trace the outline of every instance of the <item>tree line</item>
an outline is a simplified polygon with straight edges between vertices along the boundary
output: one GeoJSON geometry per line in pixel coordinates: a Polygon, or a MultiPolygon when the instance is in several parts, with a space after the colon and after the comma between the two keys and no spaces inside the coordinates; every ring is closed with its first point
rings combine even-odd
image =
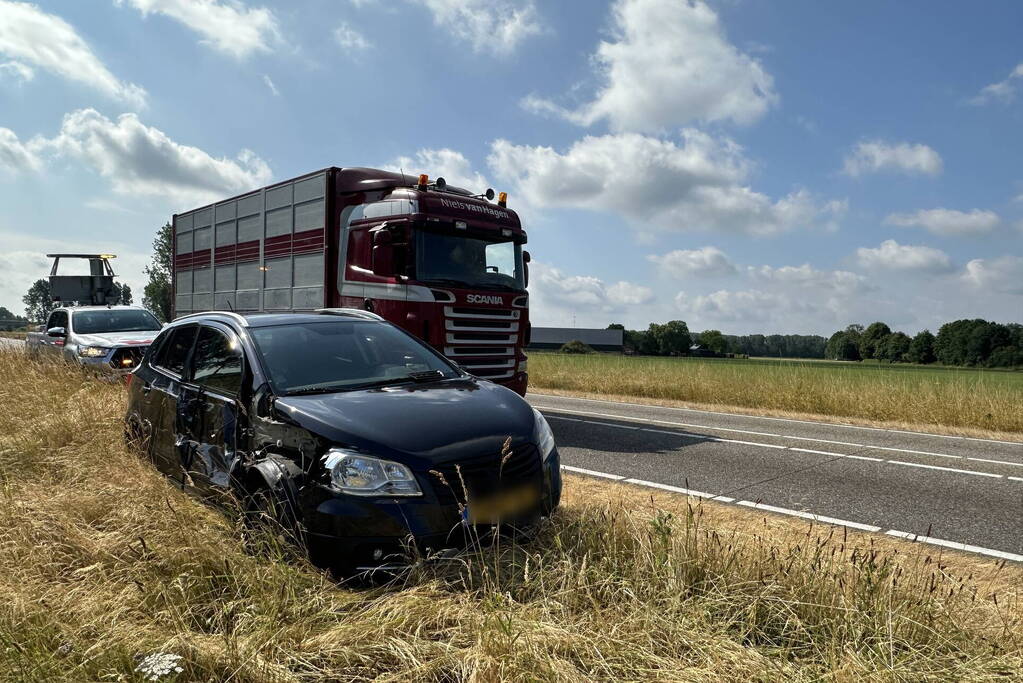
{"type": "Polygon", "coordinates": [[[872,359],[892,363],[940,364],[954,366],[989,367],[1023,367],[1023,325],[1014,323],[1002,324],[979,319],[961,319],[941,325],[937,335],[925,329],[913,337],[899,331],[894,331],[884,322],[875,322],[866,327],[856,324],[834,333],[827,342],[824,356],[829,359],[855,361],[872,359]]]}
{"type": "Polygon", "coordinates": [[[623,330],[623,348],[626,353],[648,355],[726,355],[767,356],[791,358],[824,358],[826,339],[818,335],[726,335],[718,330],[710,330],[694,333],[689,330],[686,322],[677,320],[662,324],[651,323],[646,330],[629,330],[617,323],[609,325],[608,329],[623,330]]]}

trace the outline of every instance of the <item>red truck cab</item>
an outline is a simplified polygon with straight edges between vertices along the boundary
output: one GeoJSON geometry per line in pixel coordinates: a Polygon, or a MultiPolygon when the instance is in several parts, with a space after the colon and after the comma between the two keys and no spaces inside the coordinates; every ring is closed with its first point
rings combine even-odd
{"type": "Polygon", "coordinates": [[[494,203],[492,190],[479,195],[430,178],[374,169],[332,167],[175,216],[175,316],[207,310],[262,311],[302,311],[339,307],[368,309],[420,338],[475,375],[500,383],[524,395],[528,384],[525,349],[529,335],[526,234],[516,213],[507,207],[504,194],[494,203]]]}

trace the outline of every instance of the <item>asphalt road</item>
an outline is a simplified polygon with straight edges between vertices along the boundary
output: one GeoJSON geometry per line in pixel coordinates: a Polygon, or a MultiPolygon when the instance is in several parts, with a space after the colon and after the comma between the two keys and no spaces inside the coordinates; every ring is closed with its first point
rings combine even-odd
{"type": "Polygon", "coordinates": [[[565,470],[717,500],[721,502],[807,518],[1023,562],[1023,444],[843,425],[530,394],[527,399],[546,416],[554,432],[565,470]]]}

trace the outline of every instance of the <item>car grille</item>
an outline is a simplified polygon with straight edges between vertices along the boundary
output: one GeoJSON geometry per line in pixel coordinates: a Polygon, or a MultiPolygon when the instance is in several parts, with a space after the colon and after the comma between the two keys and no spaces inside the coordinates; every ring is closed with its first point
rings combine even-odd
{"type": "Polygon", "coordinates": [[[114,353],[110,360],[110,364],[114,369],[123,370],[136,367],[141,361],[148,347],[149,346],[134,346],[117,349],[114,353]],[[130,361],[130,364],[125,364],[125,360],[130,361]]]}
{"type": "Polygon", "coordinates": [[[528,484],[540,485],[542,467],[538,451],[533,445],[527,444],[514,449],[502,466],[500,453],[491,453],[472,459],[439,465],[431,469],[430,482],[440,504],[452,504],[465,501],[465,491],[468,491],[470,500],[528,484]]]}
{"type": "Polygon", "coordinates": [[[473,374],[488,379],[504,379],[515,375],[516,349],[520,332],[521,309],[499,309],[451,306],[445,306],[445,355],[473,374]]]}

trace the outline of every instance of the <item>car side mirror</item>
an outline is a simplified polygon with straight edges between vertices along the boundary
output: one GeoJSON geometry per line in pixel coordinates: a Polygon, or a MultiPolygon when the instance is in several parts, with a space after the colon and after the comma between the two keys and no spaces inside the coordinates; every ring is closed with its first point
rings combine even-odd
{"type": "Polygon", "coordinates": [[[524,282],[527,287],[529,283],[529,265],[528,265],[531,261],[531,254],[527,251],[523,251],[524,277],[524,282]]]}
{"type": "Polygon", "coordinates": [[[393,244],[393,237],[391,233],[385,229],[381,229],[373,232],[372,263],[372,270],[375,275],[386,277],[391,277],[395,275],[395,248],[393,244]]]}
{"type": "Polygon", "coordinates": [[[51,337],[60,338],[66,338],[67,336],[66,328],[62,327],[51,327],[46,332],[47,336],[51,337]]]}

